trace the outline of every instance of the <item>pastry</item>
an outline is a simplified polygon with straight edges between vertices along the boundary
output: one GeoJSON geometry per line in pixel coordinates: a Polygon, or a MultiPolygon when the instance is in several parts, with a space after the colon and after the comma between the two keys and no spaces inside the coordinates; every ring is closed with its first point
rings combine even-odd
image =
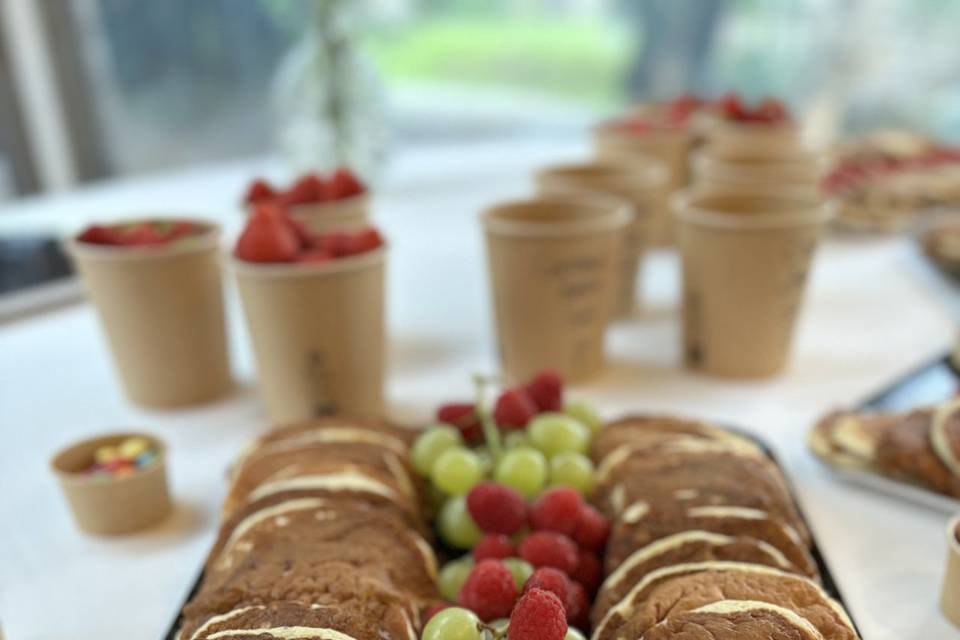
{"type": "Polygon", "coordinates": [[[653,626],[675,615],[723,600],[747,600],[765,602],[790,610],[807,620],[826,638],[841,640],[853,640],[858,637],[852,623],[840,605],[834,601],[812,580],[765,566],[731,562],[704,562],[667,567],[650,573],[639,583],[601,619],[592,636],[593,640],[616,640],[640,638],[653,626]]]}
{"type": "Polygon", "coordinates": [[[650,628],[639,640],[649,640],[826,640],[825,636],[808,620],[790,609],[769,603],[749,600],[721,600],[683,613],[671,616],[650,628]]]}

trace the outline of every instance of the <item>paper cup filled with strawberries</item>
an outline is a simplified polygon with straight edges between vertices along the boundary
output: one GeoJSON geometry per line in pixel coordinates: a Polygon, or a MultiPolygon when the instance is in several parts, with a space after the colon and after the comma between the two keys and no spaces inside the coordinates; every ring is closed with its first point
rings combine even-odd
{"type": "Polygon", "coordinates": [[[286,189],[277,187],[263,179],[256,179],[249,185],[244,200],[251,209],[262,203],[273,203],[286,209],[291,218],[317,234],[329,231],[361,228],[367,224],[369,217],[369,197],[367,187],[347,168],[339,168],[328,177],[315,173],[304,174],[286,189]]]}
{"type": "Polygon", "coordinates": [[[256,357],[260,391],[272,422],[282,423],[335,412],[360,417],[381,417],[385,366],[385,308],[384,281],[386,246],[379,232],[371,226],[342,231],[317,232],[292,217],[283,207],[270,200],[257,204],[237,242],[231,263],[238,283],[243,310],[256,357]]]}
{"type": "Polygon", "coordinates": [[[768,97],[751,104],[735,93],[729,93],[713,103],[710,110],[709,124],[705,129],[707,144],[718,153],[729,157],[738,155],[768,157],[792,156],[803,150],[805,146],[799,126],[784,103],[777,99],[768,97]]]}
{"type": "Polygon", "coordinates": [[[126,393],[134,403],[151,407],[169,407],[193,404],[223,395],[232,387],[228,358],[222,297],[222,284],[218,259],[219,227],[209,223],[190,219],[163,218],[90,226],[66,242],[66,248],[79,272],[89,296],[97,312],[126,393]]]}

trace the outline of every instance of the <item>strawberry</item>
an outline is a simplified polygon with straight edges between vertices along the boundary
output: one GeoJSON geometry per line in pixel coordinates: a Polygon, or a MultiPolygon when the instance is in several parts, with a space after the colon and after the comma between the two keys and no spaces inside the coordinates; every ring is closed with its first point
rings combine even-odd
{"type": "Polygon", "coordinates": [[[255,204],[265,200],[269,200],[275,198],[277,194],[273,187],[263,179],[257,178],[249,185],[243,202],[250,204],[255,204]]]}
{"type": "Polygon", "coordinates": [[[473,443],[481,441],[483,436],[480,422],[472,403],[451,403],[440,406],[436,412],[436,421],[453,425],[459,429],[465,441],[473,443]]]}
{"type": "Polygon", "coordinates": [[[499,427],[503,429],[524,429],[527,424],[537,413],[537,406],[523,387],[515,387],[504,391],[498,398],[494,410],[494,418],[499,427]]]}
{"type": "Polygon", "coordinates": [[[734,93],[728,93],[717,101],[717,107],[723,116],[729,119],[738,119],[743,115],[744,107],[738,95],[734,93]]]}
{"type": "Polygon", "coordinates": [[[777,123],[786,120],[787,114],[785,107],[780,101],[772,98],[767,98],[761,102],[753,109],[753,117],[760,121],[770,123],[777,123]]]}
{"type": "Polygon", "coordinates": [[[318,248],[329,252],[336,257],[342,257],[350,255],[353,240],[350,233],[341,231],[335,231],[318,236],[314,238],[313,245],[318,248]]]}
{"type": "Polygon", "coordinates": [[[330,188],[331,198],[335,200],[355,196],[363,193],[366,189],[364,185],[349,169],[339,167],[330,179],[330,188]]]}
{"type": "Polygon", "coordinates": [[[300,242],[295,231],[278,206],[268,203],[261,203],[257,207],[247,223],[236,244],[235,255],[245,261],[265,263],[272,262],[290,262],[295,260],[300,247],[300,242]]]}
{"type": "Polygon", "coordinates": [[[118,244],[118,238],[117,229],[100,225],[91,225],[78,235],[77,238],[79,241],[93,244],[108,245],[118,244]]]}
{"type": "Polygon", "coordinates": [[[384,244],[383,238],[376,228],[368,227],[357,232],[350,236],[347,245],[347,255],[357,255],[378,248],[384,244]]]}
{"type": "Polygon", "coordinates": [[[286,206],[293,206],[321,202],[329,199],[329,187],[318,174],[306,174],[296,181],[287,191],[282,194],[281,199],[282,203],[286,206]]]}
{"type": "Polygon", "coordinates": [[[563,378],[559,373],[553,370],[544,370],[525,385],[525,390],[540,411],[561,411],[563,407],[563,378]]]}
{"type": "Polygon", "coordinates": [[[335,257],[331,252],[321,249],[308,249],[299,253],[296,259],[296,262],[301,263],[322,263],[331,261],[335,259],[335,257]]]}
{"type": "Polygon", "coordinates": [[[192,235],[198,232],[199,230],[198,226],[194,223],[189,221],[176,221],[171,223],[169,231],[165,234],[165,238],[169,241],[172,241],[192,235]]]}
{"type": "Polygon", "coordinates": [[[167,240],[160,233],[155,225],[149,222],[142,222],[125,229],[119,237],[119,243],[125,246],[146,246],[162,244],[167,240]]]}

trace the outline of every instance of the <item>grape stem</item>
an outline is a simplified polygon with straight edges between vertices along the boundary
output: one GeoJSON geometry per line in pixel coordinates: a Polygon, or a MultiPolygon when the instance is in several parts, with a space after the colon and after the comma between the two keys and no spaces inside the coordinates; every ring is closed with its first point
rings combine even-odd
{"type": "Polygon", "coordinates": [[[494,419],[487,400],[489,386],[500,380],[499,376],[486,376],[479,374],[473,375],[476,392],[475,411],[480,421],[485,442],[491,453],[495,465],[500,461],[503,451],[499,429],[494,419]]]}

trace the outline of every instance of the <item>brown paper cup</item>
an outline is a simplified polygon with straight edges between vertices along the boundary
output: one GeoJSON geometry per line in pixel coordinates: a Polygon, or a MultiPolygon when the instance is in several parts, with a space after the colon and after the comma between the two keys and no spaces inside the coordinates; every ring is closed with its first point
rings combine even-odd
{"type": "Polygon", "coordinates": [[[164,247],[109,247],[69,240],[65,245],[79,272],[102,325],[127,395],[134,403],[149,407],[173,407],[198,403],[218,397],[230,390],[233,384],[229,370],[218,247],[220,229],[210,224],[210,231],[164,247]]]}
{"type": "Polygon", "coordinates": [[[960,542],[957,537],[960,526],[960,516],[955,516],[949,523],[947,529],[947,545],[948,551],[946,568],[941,593],[941,609],[945,617],[956,626],[960,628],[960,542]]]}
{"type": "Polygon", "coordinates": [[[688,165],[688,155],[693,145],[694,139],[693,133],[684,129],[669,129],[638,133],[632,133],[610,125],[601,125],[594,130],[593,141],[595,154],[601,159],[622,160],[629,161],[634,158],[642,167],[647,165],[650,157],[657,159],[665,164],[670,173],[669,189],[672,191],[686,186],[689,180],[688,165]]]}
{"type": "Polygon", "coordinates": [[[629,315],[636,306],[637,283],[642,265],[642,257],[646,246],[655,240],[662,241],[667,234],[667,190],[668,172],[661,162],[650,159],[644,164],[606,161],[587,164],[548,167],[537,172],[536,180],[540,193],[558,197],[573,193],[587,194],[593,193],[625,200],[631,207],[634,215],[633,220],[624,230],[621,257],[621,271],[617,296],[616,311],[618,315],[629,315]]]}
{"type": "Polygon", "coordinates": [[[694,186],[698,189],[717,187],[736,187],[746,190],[755,190],[765,192],[787,190],[793,193],[803,192],[811,198],[820,194],[820,181],[826,169],[826,159],[816,153],[800,150],[791,155],[776,156],[746,155],[727,155],[709,146],[694,153],[691,160],[694,186]]]}
{"type": "Polygon", "coordinates": [[[385,320],[384,297],[385,249],[320,264],[254,264],[233,259],[243,309],[256,357],[260,390],[270,418],[276,424],[336,413],[365,418],[382,418],[385,368],[385,320]]]}
{"type": "Polygon", "coordinates": [[[51,465],[78,526],[85,531],[96,534],[122,534],[141,530],[159,522],[172,510],[166,477],[166,451],[162,441],[145,434],[132,432],[107,435],[83,441],[65,448],[54,456],[51,465]],[[152,443],[157,452],[156,460],[128,477],[104,480],[81,473],[93,463],[95,451],[101,446],[116,445],[125,439],[134,436],[144,438],[152,443]]]}
{"type": "Polygon", "coordinates": [[[811,260],[822,228],[830,216],[827,207],[819,200],[795,196],[693,191],[679,194],[674,203],[683,267],[683,322],[684,356],[688,366],[710,374],[727,377],[759,377],[778,373],[785,366],[811,260]]]}
{"type": "Polygon", "coordinates": [[[309,230],[319,234],[340,230],[351,230],[367,226],[369,222],[370,197],[366,192],[359,195],[337,201],[295,206],[290,209],[289,214],[292,218],[306,225],[309,230]]]}
{"type": "Polygon", "coordinates": [[[619,201],[606,201],[596,197],[582,198],[572,196],[546,197],[496,206],[483,213],[482,220],[485,232],[499,349],[504,371],[512,380],[523,380],[546,368],[555,368],[572,381],[585,380],[599,373],[604,365],[604,336],[615,302],[623,230],[629,225],[631,214],[628,207],[619,201]]]}

